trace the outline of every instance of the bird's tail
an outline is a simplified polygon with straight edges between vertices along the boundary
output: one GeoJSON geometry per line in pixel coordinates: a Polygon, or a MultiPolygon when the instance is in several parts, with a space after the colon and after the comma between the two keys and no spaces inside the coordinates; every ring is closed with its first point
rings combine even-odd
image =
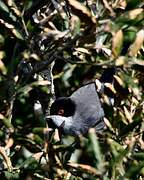
{"type": "Polygon", "coordinates": [[[121,78],[119,76],[117,72],[116,68],[107,68],[103,73],[100,78],[100,79],[95,81],[97,90],[102,102],[103,103],[108,105],[113,106],[118,103],[123,99],[126,98],[129,93],[129,91],[127,87],[125,87],[125,85],[121,78]]]}
{"type": "Polygon", "coordinates": [[[114,104],[115,95],[116,91],[115,90],[114,85],[116,70],[115,68],[109,68],[105,70],[104,71],[99,80],[97,79],[95,80],[96,88],[102,102],[103,105],[105,103],[111,106],[115,105],[114,104]]]}

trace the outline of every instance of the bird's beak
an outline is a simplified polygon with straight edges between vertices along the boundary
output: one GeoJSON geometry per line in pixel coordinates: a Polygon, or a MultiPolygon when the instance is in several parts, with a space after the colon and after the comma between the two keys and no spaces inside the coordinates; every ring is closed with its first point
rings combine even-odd
{"type": "Polygon", "coordinates": [[[65,121],[61,119],[57,119],[57,116],[50,116],[46,118],[48,125],[48,126],[54,130],[54,132],[53,136],[56,141],[60,141],[62,134],[65,123],[65,121]],[[57,121],[59,120],[59,122],[57,121]]]}

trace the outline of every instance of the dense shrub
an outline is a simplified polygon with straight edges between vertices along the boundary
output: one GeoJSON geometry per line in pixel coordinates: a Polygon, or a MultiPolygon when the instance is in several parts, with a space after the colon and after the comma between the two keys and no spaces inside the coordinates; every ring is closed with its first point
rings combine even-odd
{"type": "Polygon", "coordinates": [[[108,0],[94,0],[54,0],[18,1],[11,0],[7,1],[0,1],[0,121],[0,179],[114,179],[144,179],[144,144],[143,140],[144,120],[144,44],[144,3],[140,0],[108,0]],[[68,96],[85,82],[100,77],[103,71],[108,68],[115,68],[116,72],[114,90],[115,104],[113,108],[105,104],[105,109],[107,129],[100,135],[91,130],[87,137],[80,137],[76,139],[69,137],[63,137],[53,136],[47,127],[45,120],[45,115],[49,113],[49,107],[54,98],[60,96],[68,96]]]}

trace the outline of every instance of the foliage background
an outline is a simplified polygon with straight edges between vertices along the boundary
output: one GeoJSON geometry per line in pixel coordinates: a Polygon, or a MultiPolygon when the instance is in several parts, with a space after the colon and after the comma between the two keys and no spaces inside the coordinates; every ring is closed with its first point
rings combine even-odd
{"type": "Polygon", "coordinates": [[[0,1],[0,121],[0,179],[115,179],[144,179],[144,144],[143,139],[144,121],[144,73],[144,2],[140,0],[83,0],[79,1],[73,0],[52,0],[48,1],[44,0],[27,0],[18,2],[13,0],[0,1]],[[77,141],[70,137],[63,137],[59,140],[57,135],[53,136],[46,127],[45,122],[45,114],[49,114],[49,108],[51,103],[55,97],[69,95],[76,89],[86,82],[96,78],[99,78],[104,70],[115,66],[117,74],[114,95],[116,102],[113,108],[109,106],[105,103],[105,107],[107,130],[101,135],[97,135],[91,130],[86,138],[81,136],[77,141]],[[72,156],[76,148],[75,156],[72,156]]]}

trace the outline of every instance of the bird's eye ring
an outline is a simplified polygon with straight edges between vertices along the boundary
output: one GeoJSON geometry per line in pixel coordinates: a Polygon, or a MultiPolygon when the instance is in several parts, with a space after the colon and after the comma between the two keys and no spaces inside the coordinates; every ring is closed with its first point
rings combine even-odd
{"type": "Polygon", "coordinates": [[[64,109],[59,109],[58,114],[58,115],[63,116],[64,114],[64,109]]]}

